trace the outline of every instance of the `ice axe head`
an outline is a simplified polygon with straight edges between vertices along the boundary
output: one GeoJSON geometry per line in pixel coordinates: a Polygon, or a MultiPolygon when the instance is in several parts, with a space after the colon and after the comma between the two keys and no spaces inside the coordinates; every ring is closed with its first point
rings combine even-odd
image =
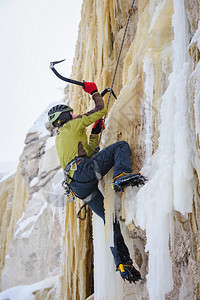
{"type": "Polygon", "coordinates": [[[62,62],[66,60],[67,59],[65,59],[58,61],[50,62],[50,66],[49,66],[51,69],[54,68],[54,64],[55,65],[62,62]]]}

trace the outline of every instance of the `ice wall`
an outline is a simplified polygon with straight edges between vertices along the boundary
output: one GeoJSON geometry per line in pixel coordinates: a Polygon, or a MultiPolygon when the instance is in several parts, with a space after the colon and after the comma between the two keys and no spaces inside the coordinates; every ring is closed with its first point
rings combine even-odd
{"type": "MultiPolygon", "coordinates": [[[[103,148],[119,140],[125,140],[130,144],[132,165],[134,172],[141,170],[148,179],[146,186],[139,188],[129,188],[121,195],[115,194],[111,188],[112,170],[105,176],[99,186],[105,196],[106,225],[90,212],[86,221],[82,222],[76,216],[82,202],[78,200],[72,203],[66,202],[61,188],[62,176],[53,144],[55,132],[45,125],[45,111],[40,117],[26,137],[26,146],[21,158],[21,169],[15,179],[11,178],[1,186],[1,248],[0,252],[3,271],[2,281],[5,288],[20,284],[26,284],[26,292],[34,291],[35,299],[85,299],[91,295],[90,299],[154,299],[200,299],[200,232],[200,200],[199,196],[200,160],[199,149],[200,119],[199,91],[200,83],[200,53],[199,0],[139,0],[135,2],[114,86],[114,90],[118,97],[116,101],[112,97],[110,104],[101,146],[103,148]],[[114,214],[118,217],[125,240],[130,250],[134,265],[140,270],[144,280],[134,286],[122,281],[115,268],[109,248],[113,243],[112,221],[114,214]],[[14,270],[19,270],[19,281],[9,275],[14,270]],[[38,251],[32,252],[33,245],[37,245],[38,251]],[[31,270],[33,276],[27,277],[31,270]],[[20,264],[15,264],[20,257],[20,264]],[[34,285],[35,280],[40,282],[34,285]],[[46,277],[51,277],[43,282],[46,277]]],[[[83,0],[79,32],[71,77],[78,80],[95,81],[100,91],[111,84],[113,74],[132,0],[83,0]]],[[[70,85],[70,103],[76,114],[82,113],[94,107],[90,96],[85,94],[79,86],[70,85]]],[[[9,290],[3,295],[12,295],[13,290],[9,290]]]]}
{"type": "MultiPolygon", "coordinates": [[[[119,299],[123,293],[124,300],[131,294],[133,299],[141,298],[158,299],[172,299],[187,296],[183,293],[187,288],[187,295],[198,294],[198,279],[186,281],[193,270],[198,278],[198,240],[197,236],[198,220],[197,213],[199,205],[198,186],[199,161],[198,146],[199,121],[198,62],[199,58],[198,35],[199,5],[198,1],[174,1],[170,0],[156,1],[136,1],[114,88],[118,96],[118,101],[111,100],[102,144],[103,148],[118,140],[127,140],[131,146],[132,164],[134,171],[142,170],[148,178],[147,184],[141,189],[127,189],[120,199],[110,190],[111,172],[105,178],[104,186],[106,217],[105,232],[98,221],[94,218],[94,267],[95,299],[111,299],[110,290],[106,285],[106,278],[110,277],[110,286],[116,286],[112,290],[112,299],[119,299]],[[117,274],[112,276],[113,268],[112,259],[106,249],[112,244],[111,222],[116,209],[125,235],[126,242],[129,243],[136,266],[140,268],[145,281],[130,290],[126,285],[119,284],[117,274]],[[101,258],[103,252],[105,263],[98,264],[97,257],[101,258]],[[193,58],[195,70],[193,71],[193,58]],[[104,284],[101,277],[105,279],[104,284]]],[[[72,75],[75,79],[96,81],[100,91],[111,84],[114,69],[128,14],[132,1],[85,1],[82,8],[82,17],[72,75]],[[88,43],[84,43],[87,37],[88,43]]],[[[92,106],[90,98],[75,86],[70,88],[71,103],[77,112],[81,112],[92,106]]]]}

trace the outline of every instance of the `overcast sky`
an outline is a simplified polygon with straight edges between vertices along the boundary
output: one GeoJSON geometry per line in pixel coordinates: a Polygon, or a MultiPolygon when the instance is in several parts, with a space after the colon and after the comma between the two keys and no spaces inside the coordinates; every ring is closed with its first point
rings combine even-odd
{"type": "Polygon", "coordinates": [[[79,23],[82,0],[0,0],[0,114],[1,133],[0,156],[0,162],[5,161],[17,161],[23,149],[25,137],[27,132],[37,118],[49,104],[62,98],[62,89],[66,84],[57,78],[49,68],[50,61],[58,60],[66,58],[66,62],[59,66],[59,70],[65,77],[70,77],[72,62],[74,55],[79,23]]]}

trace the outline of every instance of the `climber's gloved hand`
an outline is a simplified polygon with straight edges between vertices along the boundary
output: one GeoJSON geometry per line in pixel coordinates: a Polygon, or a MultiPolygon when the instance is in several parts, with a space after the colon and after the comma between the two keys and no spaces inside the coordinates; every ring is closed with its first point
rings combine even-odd
{"type": "Polygon", "coordinates": [[[83,90],[87,93],[91,94],[92,96],[93,93],[98,91],[96,84],[93,82],[84,82],[85,88],[83,86],[83,90]]]}
{"type": "Polygon", "coordinates": [[[102,118],[98,120],[97,120],[94,124],[92,128],[92,129],[91,133],[94,134],[98,134],[102,131],[101,130],[105,129],[104,123],[102,118]]]}

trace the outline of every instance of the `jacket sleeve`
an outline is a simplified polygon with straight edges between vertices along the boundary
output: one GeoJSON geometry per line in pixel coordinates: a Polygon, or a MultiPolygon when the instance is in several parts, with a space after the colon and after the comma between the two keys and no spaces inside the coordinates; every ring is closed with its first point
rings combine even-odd
{"type": "Polygon", "coordinates": [[[98,134],[91,134],[89,138],[88,151],[88,156],[91,157],[93,156],[94,151],[98,144],[99,136],[98,134]]]}
{"type": "Polygon", "coordinates": [[[75,128],[76,126],[75,130],[80,130],[88,126],[104,116],[106,114],[107,110],[106,105],[105,107],[104,102],[102,96],[97,92],[95,93],[94,93],[92,97],[95,103],[95,108],[85,114],[79,116],[73,121],[77,121],[72,123],[74,124],[75,128]]]}

